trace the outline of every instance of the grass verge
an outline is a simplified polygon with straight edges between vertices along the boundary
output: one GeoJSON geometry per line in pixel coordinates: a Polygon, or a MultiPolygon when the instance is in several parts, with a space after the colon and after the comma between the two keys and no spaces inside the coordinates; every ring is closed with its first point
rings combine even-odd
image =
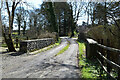
{"type": "Polygon", "coordinates": [[[88,80],[99,80],[99,73],[98,70],[99,72],[98,68],[99,69],[96,61],[91,61],[86,59],[85,52],[85,43],[81,42],[78,42],[79,46],[79,66],[81,70],[82,75],[81,76],[83,79],[88,80]]]}
{"type": "Polygon", "coordinates": [[[56,56],[60,55],[61,54],[66,51],[69,47],[70,43],[68,42],[67,46],[66,46],[55,55],[56,56]]]}
{"type": "MultiPolygon", "coordinates": [[[[86,59],[85,52],[85,43],[81,42],[78,42],[79,46],[79,66],[81,70],[82,76],[81,77],[86,80],[108,80],[107,77],[107,76],[106,72],[102,70],[102,73],[101,70],[102,69],[99,63],[96,59],[97,58],[90,60],[86,59]],[[100,75],[101,73],[101,77],[100,75]]],[[[117,77],[118,76],[114,71],[110,74],[112,74],[112,76],[117,77]]]]}
{"type": "Polygon", "coordinates": [[[7,45],[5,43],[1,45],[3,47],[7,47],[7,45]]]}
{"type": "MultiPolygon", "coordinates": [[[[6,43],[2,44],[1,43],[1,47],[5,47],[6,49],[7,45],[6,43]]],[[[15,49],[16,48],[16,44],[14,44],[15,49]]],[[[20,44],[18,44],[18,49],[20,46],[20,44]]]]}

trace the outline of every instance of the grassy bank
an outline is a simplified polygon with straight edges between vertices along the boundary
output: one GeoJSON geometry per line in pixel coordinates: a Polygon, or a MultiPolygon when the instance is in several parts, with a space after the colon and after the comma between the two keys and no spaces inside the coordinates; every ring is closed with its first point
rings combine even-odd
{"type": "MultiPolygon", "coordinates": [[[[79,66],[82,74],[81,77],[86,80],[109,80],[107,78],[107,74],[101,67],[99,63],[96,58],[95,58],[91,60],[86,59],[85,52],[85,43],[81,42],[78,42],[79,46],[79,66]]],[[[111,76],[117,77],[118,76],[114,71],[110,73],[113,75],[111,76]]]]}
{"type": "Polygon", "coordinates": [[[85,52],[85,43],[81,42],[78,42],[79,46],[79,66],[82,74],[81,77],[86,80],[99,80],[99,69],[96,61],[91,61],[86,59],[85,52]]]}

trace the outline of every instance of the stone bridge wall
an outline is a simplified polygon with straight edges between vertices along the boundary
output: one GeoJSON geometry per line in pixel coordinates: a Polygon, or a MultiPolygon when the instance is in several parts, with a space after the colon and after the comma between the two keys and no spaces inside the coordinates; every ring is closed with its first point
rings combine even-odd
{"type": "Polygon", "coordinates": [[[54,44],[55,42],[56,41],[52,38],[47,38],[43,39],[39,39],[29,40],[25,40],[20,42],[20,52],[29,52],[43,48],[49,46],[50,44],[54,44]]]}

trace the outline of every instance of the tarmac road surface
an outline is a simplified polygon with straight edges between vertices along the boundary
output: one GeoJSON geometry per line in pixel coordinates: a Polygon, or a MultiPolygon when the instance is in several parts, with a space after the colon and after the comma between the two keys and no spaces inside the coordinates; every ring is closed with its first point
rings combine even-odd
{"type": "Polygon", "coordinates": [[[78,67],[77,55],[78,51],[78,45],[75,41],[74,39],[70,38],[62,38],[62,41],[60,45],[56,47],[51,49],[44,52],[39,53],[35,55],[30,55],[14,56],[3,56],[2,59],[2,78],[80,78],[80,71],[78,67]],[[57,56],[54,55],[56,54],[67,45],[68,41],[70,42],[70,46],[69,46],[68,50],[67,50],[63,53],[57,56]]]}

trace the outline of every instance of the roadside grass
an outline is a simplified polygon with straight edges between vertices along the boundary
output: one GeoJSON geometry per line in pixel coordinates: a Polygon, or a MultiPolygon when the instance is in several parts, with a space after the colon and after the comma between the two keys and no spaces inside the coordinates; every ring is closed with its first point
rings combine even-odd
{"type": "MultiPolygon", "coordinates": [[[[5,43],[0,45],[2,46],[0,47],[7,47],[7,44],[5,43]]],[[[19,49],[20,45],[18,42],[18,47],[19,49]]],[[[16,48],[16,44],[14,44],[15,49],[16,48]]]]}
{"type": "Polygon", "coordinates": [[[1,47],[6,47],[8,46],[4,43],[5,44],[1,44],[1,47]]]}
{"type": "Polygon", "coordinates": [[[75,30],[74,32],[74,36],[71,38],[78,38],[78,34],[75,30]]]}
{"type": "Polygon", "coordinates": [[[67,46],[66,46],[55,55],[56,56],[60,55],[61,54],[67,50],[69,48],[70,42],[68,42],[67,46]]]}
{"type": "MultiPolygon", "coordinates": [[[[101,67],[99,63],[96,59],[97,58],[91,59],[93,60],[86,59],[85,52],[85,43],[83,42],[77,42],[79,45],[79,66],[81,70],[81,74],[82,73],[81,77],[86,80],[109,80],[107,78],[107,74],[101,67]]],[[[117,73],[116,74],[114,70],[111,72],[112,76],[117,77],[118,76],[117,73]]]]}
{"type": "Polygon", "coordinates": [[[99,68],[98,64],[95,60],[91,61],[86,59],[85,52],[85,43],[83,42],[77,42],[79,45],[79,66],[81,70],[82,75],[81,76],[83,79],[88,80],[99,80],[99,68]]]}

